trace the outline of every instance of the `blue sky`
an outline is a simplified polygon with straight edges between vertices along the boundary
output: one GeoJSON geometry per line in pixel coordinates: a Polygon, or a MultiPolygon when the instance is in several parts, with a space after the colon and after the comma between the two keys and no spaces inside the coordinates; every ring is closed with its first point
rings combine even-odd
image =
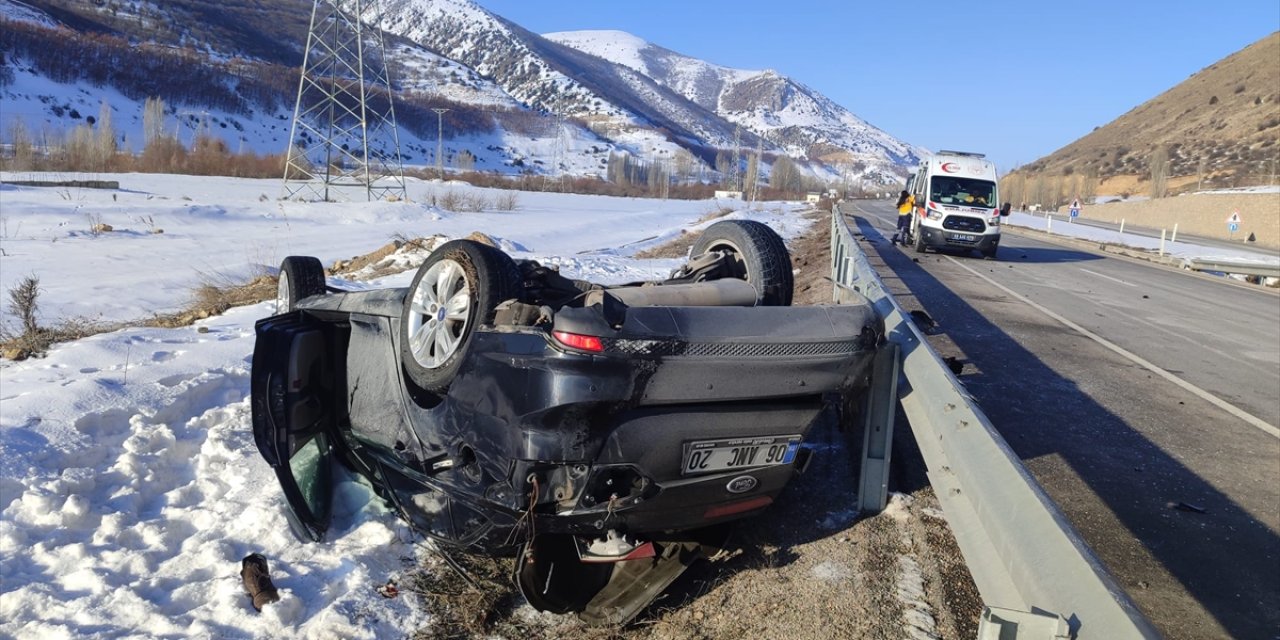
{"type": "Polygon", "coordinates": [[[645,0],[639,3],[604,0],[476,0],[483,7],[536,33],[590,29],[620,29],[672,50],[725,66],[748,69],[773,68],[823,93],[872,124],[905,141],[934,149],[959,149],[986,152],[1003,171],[1047,155],[1188,78],[1192,74],[1280,28],[1280,2],[1273,0],[1164,1],[1086,0],[1059,2],[992,0],[898,2],[846,0],[733,0],[645,0]]]}

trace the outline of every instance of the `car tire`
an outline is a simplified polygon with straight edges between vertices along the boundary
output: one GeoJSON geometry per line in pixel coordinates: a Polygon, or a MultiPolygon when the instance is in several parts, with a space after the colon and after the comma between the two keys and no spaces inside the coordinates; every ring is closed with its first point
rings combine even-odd
{"type": "Polygon", "coordinates": [[[472,335],[477,326],[493,322],[495,308],[499,303],[518,296],[520,281],[519,271],[513,260],[503,252],[491,246],[468,240],[454,240],[439,246],[419,268],[406,293],[403,304],[399,334],[402,365],[409,380],[422,389],[435,394],[445,394],[469,352],[472,335]]]}
{"type": "Polygon", "coordinates": [[[296,310],[298,302],[308,297],[326,292],[325,271],[319,259],[311,256],[288,256],[281,262],[278,279],[275,314],[281,314],[296,310]]]}
{"type": "Polygon", "coordinates": [[[992,248],[981,252],[983,258],[987,260],[993,260],[993,261],[998,259],[997,254],[999,248],[992,248]]]}
{"type": "Polygon", "coordinates": [[[913,241],[914,250],[918,253],[927,253],[927,245],[925,242],[922,228],[918,225],[913,235],[914,243],[913,241]]]}
{"type": "Polygon", "coordinates": [[[735,275],[753,285],[757,293],[756,306],[789,306],[792,300],[794,285],[791,258],[783,240],[773,229],[763,223],[747,220],[725,220],[713,224],[706,229],[692,248],[692,255],[699,255],[713,251],[728,251],[735,259],[735,275]]]}

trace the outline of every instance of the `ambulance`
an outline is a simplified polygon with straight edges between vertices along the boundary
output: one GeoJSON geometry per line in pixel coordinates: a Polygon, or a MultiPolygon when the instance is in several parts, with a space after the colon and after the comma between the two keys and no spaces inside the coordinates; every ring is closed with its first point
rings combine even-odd
{"type": "Polygon", "coordinates": [[[914,195],[916,206],[908,240],[918,252],[923,253],[930,249],[959,249],[975,251],[989,259],[995,259],[1000,241],[1001,219],[1009,214],[1010,206],[1007,202],[997,210],[997,175],[995,165],[981,154],[957,151],[941,151],[922,161],[915,173],[908,179],[907,190],[914,195]]]}

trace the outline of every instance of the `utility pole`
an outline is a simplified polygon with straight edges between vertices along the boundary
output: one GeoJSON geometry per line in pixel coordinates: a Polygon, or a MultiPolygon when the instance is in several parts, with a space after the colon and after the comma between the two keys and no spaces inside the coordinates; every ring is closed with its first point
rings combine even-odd
{"type": "Polygon", "coordinates": [[[750,199],[753,203],[758,200],[760,189],[760,181],[762,177],[762,159],[763,137],[758,137],[755,155],[755,172],[752,178],[752,186],[750,199]]]}
{"type": "Polygon", "coordinates": [[[386,56],[382,30],[366,26],[361,19],[368,13],[376,25],[382,16],[375,10],[380,0],[315,0],[306,44],[288,145],[284,181],[286,199],[330,200],[363,191],[368,200],[406,199],[406,191],[393,103],[394,91],[385,62],[386,56]],[[382,93],[384,100],[373,100],[370,93],[382,93]]]}
{"type": "Polygon", "coordinates": [[[436,160],[437,172],[439,179],[443,181],[444,177],[443,170],[443,148],[442,125],[442,120],[443,114],[449,111],[449,108],[433,108],[432,110],[437,114],[438,120],[438,128],[437,143],[436,160]]]}
{"type": "Polygon", "coordinates": [[[742,180],[741,175],[742,169],[742,127],[733,127],[733,191],[742,192],[742,180]]]}

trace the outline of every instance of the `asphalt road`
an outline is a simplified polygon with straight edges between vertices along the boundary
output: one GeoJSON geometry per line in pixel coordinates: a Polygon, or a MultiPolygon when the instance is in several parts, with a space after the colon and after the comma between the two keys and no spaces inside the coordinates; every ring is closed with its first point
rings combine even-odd
{"type": "Polygon", "coordinates": [[[942,355],[953,355],[965,363],[962,381],[1003,436],[1152,622],[1169,638],[1280,638],[1280,436],[1280,295],[1140,262],[1079,250],[1005,233],[997,262],[961,255],[921,254],[888,244],[894,214],[888,201],[856,201],[842,207],[868,239],[864,247],[886,284],[907,310],[923,309],[937,324],[929,340],[942,355]]]}

